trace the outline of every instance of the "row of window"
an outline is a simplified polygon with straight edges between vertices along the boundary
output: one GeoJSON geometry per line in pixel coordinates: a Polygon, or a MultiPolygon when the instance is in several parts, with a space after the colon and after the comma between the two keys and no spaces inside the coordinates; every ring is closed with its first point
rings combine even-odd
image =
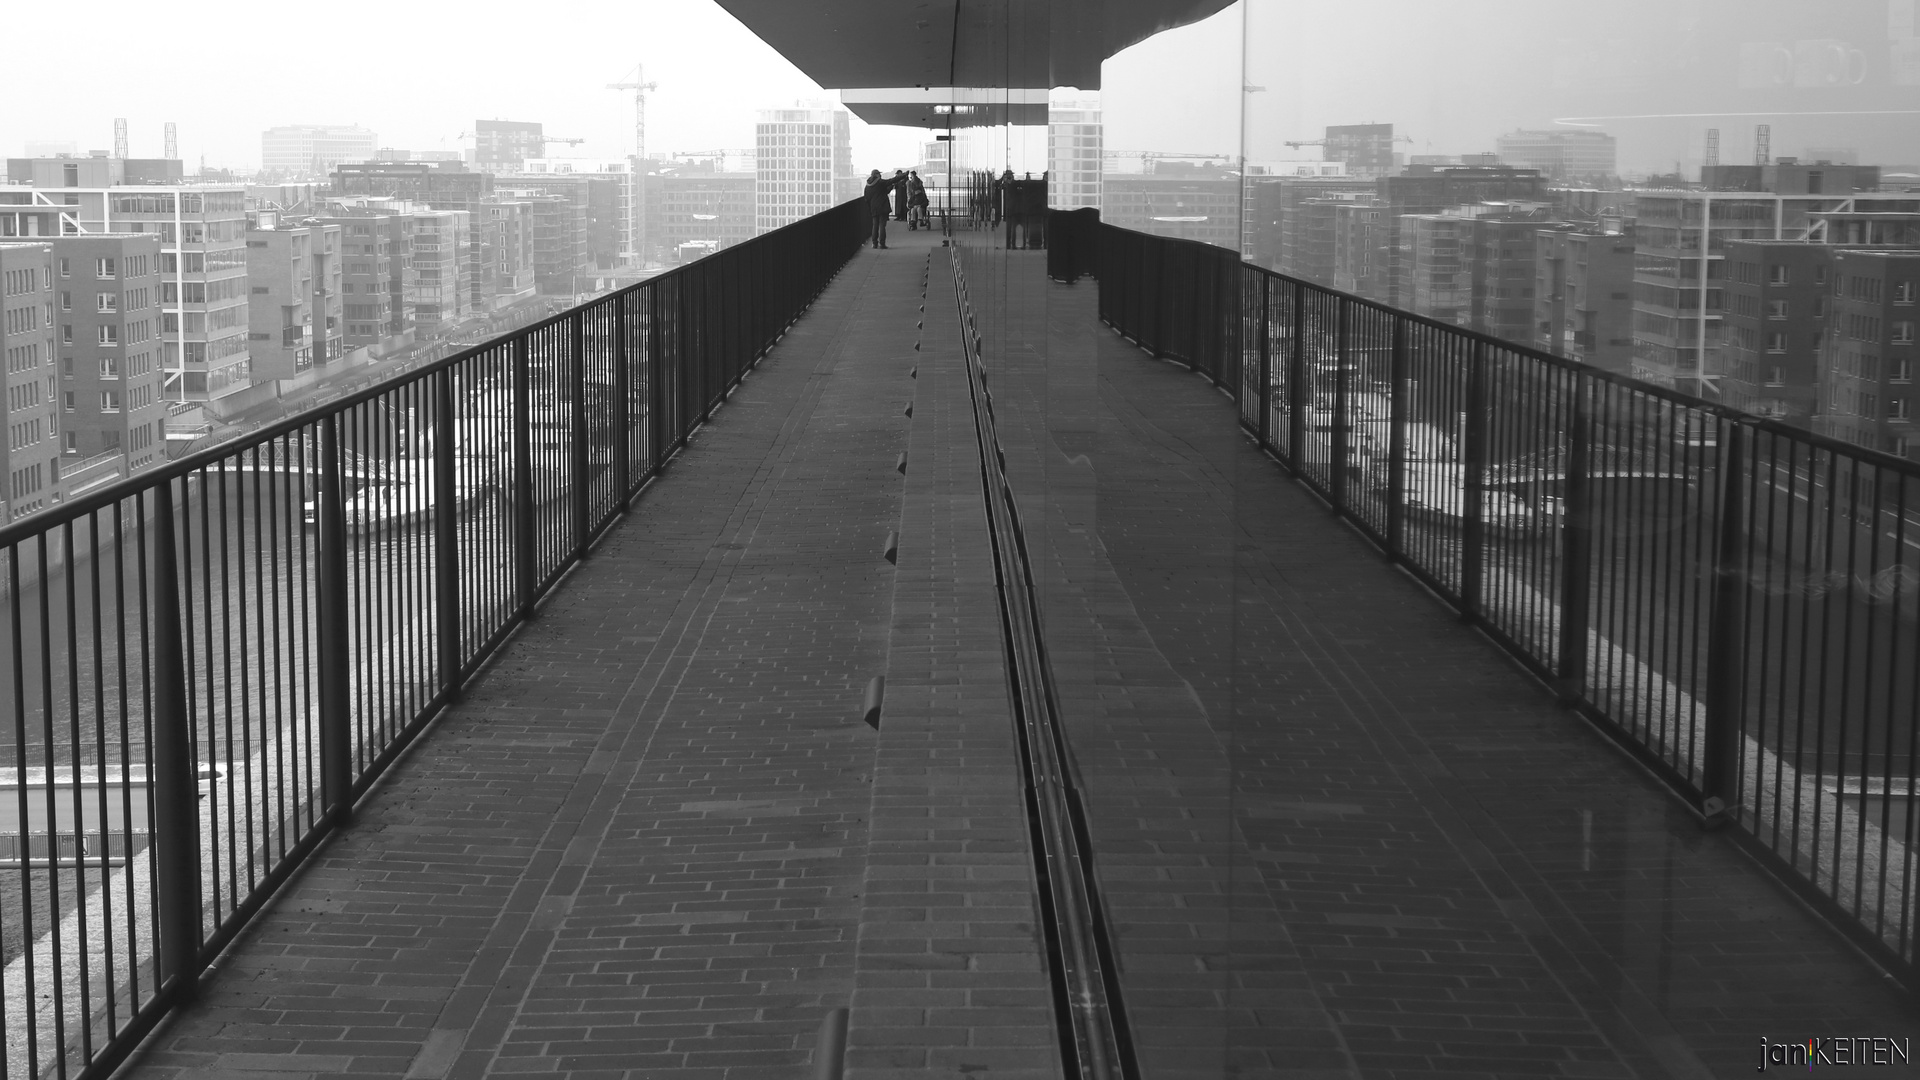
{"type": "Polygon", "coordinates": [[[38,444],[47,436],[42,419],[36,418],[9,425],[9,439],[10,449],[18,450],[38,444]]]}
{"type": "Polygon", "coordinates": [[[32,333],[44,325],[49,325],[51,321],[50,305],[42,305],[35,304],[5,310],[4,324],[7,335],[32,333]]]}
{"type": "MultiPolygon", "coordinates": [[[[38,463],[11,471],[11,499],[16,501],[41,490],[44,485],[44,473],[42,464],[38,463]]],[[[14,516],[19,516],[21,510],[16,506],[14,516]]]]}
{"type": "MultiPolygon", "coordinates": [[[[40,366],[41,360],[38,343],[8,348],[6,354],[6,365],[8,373],[18,373],[40,366]]],[[[51,363],[52,353],[49,349],[47,360],[51,363]]]]}
{"type": "MultiPolygon", "coordinates": [[[[1832,406],[1835,413],[1875,420],[1882,419],[1879,395],[1871,392],[1862,392],[1849,388],[1841,388],[1835,392],[1832,406]]],[[[1891,397],[1887,399],[1884,419],[1891,423],[1905,423],[1911,420],[1909,399],[1905,397],[1891,397]]]]}
{"type": "MultiPolygon", "coordinates": [[[[37,267],[29,267],[4,272],[4,296],[15,296],[37,291],[41,288],[37,267]]],[[[46,282],[45,287],[51,288],[51,279],[46,282]]]]}

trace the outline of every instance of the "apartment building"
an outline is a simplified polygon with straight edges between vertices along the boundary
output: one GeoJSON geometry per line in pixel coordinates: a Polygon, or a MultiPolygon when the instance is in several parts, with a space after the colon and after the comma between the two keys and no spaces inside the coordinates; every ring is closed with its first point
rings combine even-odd
{"type": "Polygon", "coordinates": [[[823,107],[761,110],[755,130],[755,233],[764,233],[825,210],[859,195],[859,182],[852,171],[849,118],[845,110],[823,107]]]}
{"type": "Polygon", "coordinates": [[[1632,363],[1634,238],[1631,224],[1616,229],[1542,230],[1535,234],[1534,343],[1538,348],[1619,374],[1630,374],[1632,363]]]}
{"type": "MultiPolygon", "coordinates": [[[[126,460],[112,470],[93,469],[92,483],[105,482],[164,461],[165,404],[161,358],[164,276],[162,239],[151,234],[96,234],[64,237],[54,243],[59,333],[60,452],[67,461],[79,461],[105,454],[123,454],[126,460]]],[[[78,494],[69,475],[62,487],[67,496],[78,494]]]]}
{"type": "Polygon", "coordinates": [[[272,212],[256,213],[247,234],[250,351],[255,380],[290,380],[342,356],[345,334],[343,306],[342,226],[327,224],[287,224],[272,212]]]}
{"type": "Polygon", "coordinates": [[[1249,179],[1247,225],[1251,259],[1261,266],[1330,286],[1334,282],[1335,208],[1341,202],[1371,202],[1376,185],[1373,181],[1347,177],[1275,176],[1249,179]]]}
{"type": "Polygon", "coordinates": [[[330,213],[312,220],[313,225],[340,229],[340,317],[343,330],[343,347],[348,350],[366,347],[385,349],[414,329],[417,283],[412,266],[412,235],[407,214],[390,207],[353,207],[336,205],[330,213]]]}
{"type": "Polygon", "coordinates": [[[9,522],[57,501],[59,476],[60,416],[56,403],[55,260],[52,243],[12,242],[0,244],[0,353],[5,359],[5,395],[7,438],[0,446],[0,474],[7,478],[0,492],[9,522]]]}
{"type": "Polygon", "coordinates": [[[1408,308],[1420,314],[1521,344],[1535,343],[1536,235],[1544,231],[1568,228],[1546,208],[1536,205],[1485,204],[1454,208],[1442,214],[1403,215],[1399,259],[1406,276],[1408,308]]]}
{"type": "Polygon", "coordinates": [[[1818,407],[1831,299],[1829,283],[1834,250],[1828,246],[1803,242],[1753,240],[1728,242],[1723,285],[1723,348],[1725,356],[1722,401],[1737,408],[1811,429],[1818,407]]]}
{"type": "Polygon", "coordinates": [[[262,133],[262,173],[279,178],[324,179],[340,164],[372,160],[378,151],[378,135],[371,130],[351,125],[287,125],[268,129],[262,133]]]}
{"type": "Polygon", "coordinates": [[[1920,431],[1914,426],[1920,414],[1920,389],[1916,389],[1915,376],[1920,361],[1920,250],[1838,249],[1832,253],[1831,294],[1826,345],[1822,359],[1819,411],[1815,418],[1815,430],[1860,446],[1920,459],[1920,431]]]}
{"type": "Polygon", "coordinates": [[[1385,220],[1390,210],[1382,202],[1338,202],[1333,205],[1334,288],[1365,297],[1376,298],[1385,294],[1393,254],[1386,245],[1391,233],[1385,220]]]}
{"type": "Polygon", "coordinates": [[[413,160],[372,162],[342,166],[333,172],[331,202],[353,198],[388,198],[419,204],[436,209],[468,212],[467,247],[463,277],[468,289],[467,305],[474,310],[485,310],[494,305],[497,265],[488,218],[483,209],[494,189],[494,177],[489,173],[471,170],[459,162],[413,160]]]}
{"type": "Polygon", "coordinates": [[[1878,214],[1908,212],[1920,207],[1912,194],[1878,192],[1879,168],[1805,164],[1786,158],[1770,166],[1718,166],[1705,168],[1703,190],[1645,190],[1636,193],[1635,354],[1633,372],[1637,377],[1669,387],[1710,393],[1726,370],[1722,355],[1726,245],[1739,240],[1824,240],[1845,232],[1851,222],[1866,227],[1878,214]]]}
{"type": "Polygon", "coordinates": [[[519,173],[527,160],[545,157],[546,141],[541,123],[492,120],[477,120],[474,131],[476,142],[474,165],[483,173],[519,173]]]}
{"type": "Polygon", "coordinates": [[[415,324],[420,333],[435,333],[463,317],[471,310],[463,275],[466,270],[470,236],[470,216],[466,211],[414,209],[407,215],[413,276],[416,284],[414,314],[415,324]]]}

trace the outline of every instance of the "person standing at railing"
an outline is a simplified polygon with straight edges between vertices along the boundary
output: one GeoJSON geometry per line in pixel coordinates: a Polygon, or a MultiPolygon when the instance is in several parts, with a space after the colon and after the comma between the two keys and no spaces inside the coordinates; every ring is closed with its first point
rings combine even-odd
{"type": "Polygon", "coordinates": [[[892,212],[890,196],[901,181],[897,179],[883,179],[880,170],[876,169],[871,172],[866,184],[864,195],[871,218],[870,246],[876,249],[887,248],[886,237],[887,222],[892,212]]]}
{"type": "Polygon", "coordinates": [[[895,220],[906,221],[908,216],[908,180],[905,171],[897,169],[893,177],[893,181],[895,185],[895,220]]]}
{"type": "Polygon", "coordinates": [[[909,225],[910,230],[917,228],[925,228],[930,226],[928,210],[930,204],[924,184],[915,171],[909,171],[907,178],[909,225]]]}

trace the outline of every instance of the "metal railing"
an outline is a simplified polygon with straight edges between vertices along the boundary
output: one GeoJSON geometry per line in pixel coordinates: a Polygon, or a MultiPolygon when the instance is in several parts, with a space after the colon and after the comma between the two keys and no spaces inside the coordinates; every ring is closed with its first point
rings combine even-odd
{"type": "Polygon", "coordinates": [[[1154,354],[1183,361],[1235,395],[1244,428],[1343,517],[1633,753],[1713,824],[1731,824],[1739,841],[1859,945],[1914,985],[1920,754],[1920,465],[1244,264],[1230,250],[1100,226],[1101,318],[1154,354]]]}
{"type": "Polygon", "coordinates": [[[857,251],[867,229],[860,204],[850,203],[620,291],[0,530],[0,582],[9,600],[0,628],[0,788],[0,874],[1,1009],[9,1041],[0,1076],[105,1076],[169,1009],[191,997],[205,967],[328,834],[348,821],[357,800],[600,535],[857,251]]]}

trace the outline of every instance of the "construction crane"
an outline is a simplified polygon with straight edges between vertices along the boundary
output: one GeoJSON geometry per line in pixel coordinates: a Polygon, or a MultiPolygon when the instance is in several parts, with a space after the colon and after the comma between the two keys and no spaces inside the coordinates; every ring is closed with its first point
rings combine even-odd
{"type": "Polygon", "coordinates": [[[643,63],[636,65],[634,80],[607,84],[608,89],[633,90],[635,105],[635,150],[633,167],[629,172],[629,265],[637,268],[644,257],[645,245],[645,217],[643,199],[645,148],[645,118],[646,94],[656,89],[658,84],[645,79],[643,63]]]}
{"type": "MultiPolygon", "coordinates": [[[[1316,140],[1288,141],[1283,144],[1290,148],[1299,148],[1307,146],[1326,146],[1329,140],[1323,139],[1316,140]]],[[[1397,135],[1391,137],[1391,141],[1396,143],[1403,142],[1412,144],[1416,141],[1410,135],[1397,135]]]]}

